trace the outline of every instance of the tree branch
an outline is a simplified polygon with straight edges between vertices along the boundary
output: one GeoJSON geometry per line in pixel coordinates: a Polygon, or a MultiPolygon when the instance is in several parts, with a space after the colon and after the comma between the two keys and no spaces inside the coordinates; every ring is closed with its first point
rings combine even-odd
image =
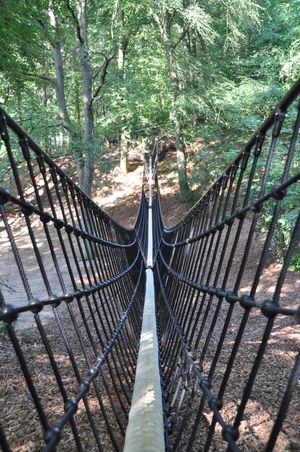
{"type": "Polygon", "coordinates": [[[28,0],[25,0],[25,2],[30,9],[29,10],[30,13],[32,17],[36,20],[40,27],[44,30],[48,29],[47,28],[45,24],[41,18],[36,14],[34,10],[33,5],[35,5],[35,4],[28,0]]]}
{"type": "Polygon", "coordinates": [[[179,44],[183,39],[187,33],[188,31],[187,27],[186,29],[184,29],[181,35],[176,43],[177,44],[174,44],[173,48],[176,49],[179,44]]]}
{"type": "Polygon", "coordinates": [[[112,55],[111,57],[107,57],[106,55],[102,54],[105,58],[104,64],[103,64],[101,69],[98,72],[96,76],[98,76],[101,70],[102,72],[101,77],[101,81],[99,85],[96,89],[94,93],[90,102],[90,106],[91,105],[99,94],[105,83],[105,81],[107,74],[108,68],[111,61],[112,61],[116,54],[116,50],[112,55]]]}
{"type": "Polygon", "coordinates": [[[173,14],[169,14],[169,16],[167,20],[167,26],[169,31],[170,31],[172,22],[175,16],[176,12],[175,8],[172,13],[173,14]]]}
{"type": "Polygon", "coordinates": [[[70,3],[70,0],[65,0],[66,2],[66,6],[71,15],[73,20],[76,27],[76,33],[80,44],[84,44],[84,40],[82,37],[81,32],[81,28],[77,17],[70,3]]]}
{"type": "Polygon", "coordinates": [[[34,73],[23,72],[25,73],[23,74],[33,78],[37,78],[42,80],[47,81],[53,85],[56,85],[56,80],[53,78],[46,75],[45,75],[34,73]]]}
{"type": "Polygon", "coordinates": [[[100,55],[103,56],[103,57],[105,61],[96,72],[94,76],[93,75],[93,80],[95,80],[103,69],[105,64],[106,64],[107,60],[109,60],[109,63],[115,56],[116,54],[116,50],[111,57],[107,57],[103,52],[99,52],[100,55]]]}
{"type": "Polygon", "coordinates": [[[152,16],[154,19],[154,20],[158,26],[161,34],[163,35],[164,34],[164,30],[161,22],[160,17],[157,13],[152,10],[151,9],[152,16]]]}
{"type": "Polygon", "coordinates": [[[59,124],[63,126],[62,127],[73,134],[74,134],[74,135],[77,139],[77,134],[74,129],[73,129],[70,127],[69,127],[62,123],[63,124],[59,124]]]}

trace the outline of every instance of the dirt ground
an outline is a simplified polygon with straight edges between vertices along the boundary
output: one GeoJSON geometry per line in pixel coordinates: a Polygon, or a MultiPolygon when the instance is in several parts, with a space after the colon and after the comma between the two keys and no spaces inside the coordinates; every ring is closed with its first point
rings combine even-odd
{"type": "MultiPolygon", "coordinates": [[[[267,353],[256,380],[254,391],[247,408],[244,420],[241,427],[242,437],[238,442],[241,449],[247,451],[261,450],[267,438],[273,418],[284,391],[286,379],[300,345],[300,325],[293,324],[289,318],[278,316],[272,332],[267,353]]],[[[0,406],[5,408],[0,412],[0,424],[4,427],[14,452],[23,452],[41,450],[42,436],[30,397],[16,361],[13,349],[8,339],[3,336],[0,340],[0,406]]],[[[143,168],[139,165],[125,177],[116,170],[106,177],[96,190],[94,200],[112,217],[127,227],[133,227],[138,211],[143,168]]],[[[15,329],[30,364],[38,388],[43,394],[46,406],[46,412],[53,423],[63,414],[62,406],[58,404],[56,383],[47,366],[45,352],[39,341],[39,334],[32,314],[23,314],[15,325],[15,329]]],[[[260,313],[252,313],[244,338],[244,347],[238,357],[239,366],[230,379],[227,396],[222,412],[227,421],[231,421],[240,400],[242,384],[249,373],[266,320],[260,313]]],[[[1,229],[0,234],[1,264],[0,275],[4,297],[8,303],[23,304],[27,302],[26,295],[16,266],[12,258],[5,231],[1,229]]],[[[16,231],[16,242],[26,266],[27,275],[35,296],[42,299],[46,290],[35,276],[36,269],[32,255],[32,248],[27,239],[25,226],[21,217],[11,216],[8,220],[16,231]]],[[[278,442],[277,451],[300,451],[300,382],[299,382],[290,406],[288,418],[278,442]]],[[[175,193],[176,186],[175,173],[171,171],[163,179],[161,185],[161,202],[165,221],[168,226],[176,223],[191,206],[187,204],[180,204],[175,193]]],[[[71,395],[76,390],[77,384],[75,380],[68,381],[70,363],[66,352],[55,339],[56,331],[52,309],[48,308],[40,314],[47,333],[52,340],[56,357],[63,370],[63,378],[71,395]]],[[[289,271],[282,292],[282,305],[296,307],[300,305],[300,273],[289,271]]],[[[270,259],[266,267],[258,289],[257,300],[263,300],[273,292],[280,266],[275,259],[270,259]]],[[[242,312],[238,307],[232,318],[230,329],[214,382],[217,386],[238,329],[242,312]]],[[[259,240],[256,247],[252,247],[249,267],[242,282],[240,293],[248,293],[259,255],[259,240]]],[[[86,426],[86,416],[83,406],[76,415],[76,420],[80,434],[87,444],[86,452],[96,450],[86,426]]],[[[69,426],[63,441],[58,450],[70,451],[75,450],[69,426]]],[[[36,233],[38,246],[44,257],[45,268],[51,259],[46,245],[39,237],[38,224],[36,233]]],[[[57,277],[51,266],[47,274],[52,286],[57,285],[57,277]]],[[[215,444],[215,450],[225,450],[220,431],[215,444]]],[[[234,281],[238,264],[238,255],[237,261],[230,274],[228,286],[234,281]]],[[[208,370],[213,352],[213,345],[205,363],[208,370]]],[[[211,415],[207,409],[204,414],[207,421],[211,421],[211,415]]],[[[80,366],[84,367],[79,351],[77,357],[80,366]]],[[[105,426],[95,411],[95,415],[105,431],[105,426]]],[[[60,316],[66,316],[65,308],[61,307],[60,316]]],[[[242,240],[246,240],[247,228],[245,228],[242,240]]],[[[67,273],[67,268],[62,268],[63,275],[67,273]]],[[[91,404],[96,403],[91,395],[91,404]]],[[[66,277],[67,285],[71,282],[66,277]]],[[[69,335],[73,334],[70,326],[69,335]]],[[[108,446],[104,450],[110,450],[108,446]]]]}

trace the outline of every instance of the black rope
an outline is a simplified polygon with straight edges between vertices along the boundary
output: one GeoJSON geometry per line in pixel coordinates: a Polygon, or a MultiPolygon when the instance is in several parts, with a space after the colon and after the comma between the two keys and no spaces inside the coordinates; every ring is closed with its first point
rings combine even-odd
{"type": "MultiPolygon", "coordinates": [[[[121,451],[124,438],[133,385],[140,335],[144,289],[144,257],[146,243],[147,197],[143,190],[140,209],[134,229],[126,229],[113,220],[86,196],[71,180],[2,109],[0,115],[0,131],[10,164],[13,178],[3,180],[11,190],[0,186],[1,230],[10,244],[9,260],[14,259],[27,300],[15,304],[5,301],[9,294],[1,295],[0,312],[0,326],[4,325],[8,339],[13,346],[19,369],[16,376],[24,380],[29,392],[23,402],[25,416],[27,411],[32,418],[37,437],[35,447],[42,450],[40,427],[42,428],[45,443],[44,450],[55,450],[59,442],[67,441],[72,449],[83,450],[88,447],[106,451],[108,447],[121,451]],[[53,396],[53,407],[60,405],[65,413],[59,418],[48,410],[49,402],[39,383],[36,372],[43,374],[45,365],[52,375],[58,390],[57,396],[53,396]],[[35,355],[24,346],[30,335],[21,327],[26,315],[37,326],[33,336],[40,345],[45,362],[43,366],[30,364],[35,355]],[[83,431],[75,414],[81,402],[86,418],[86,424],[83,431]],[[24,245],[32,250],[28,263],[20,238],[20,227],[25,227],[24,245]],[[68,379],[60,360],[60,353],[68,364],[68,379]],[[11,222],[9,211],[12,206],[19,221],[11,222]],[[90,446],[84,445],[88,436],[90,446]],[[43,317],[50,316],[46,324],[43,317]],[[36,412],[39,421],[34,418],[36,412]],[[29,396],[33,402],[30,406],[29,396]]],[[[1,416],[0,445],[5,450],[9,450],[9,444],[13,445],[15,440],[7,426],[6,416],[1,416]]]]}
{"type": "MultiPolygon", "coordinates": [[[[163,373],[166,389],[166,403],[171,449],[192,450],[197,447],[207,451],[213,446],[218,449],[228,446],[230,450],[239,450],[239,429],[249,402],[257,392],[256,381],[267,359],[273,330],[279,315],[299,321],[300,305],[295,293],[294,300],[287,305],[281,302],[281,292],[292,260],[299,248],[300,225],[299,220],[299,185],[300,175],[297,164],[299,143],[298,139],[300,122],[299,103],[297,97],[300,87],[298,82],[256,133],[232,163],[181,221],[172,228],[165,227],[162,220],[156,167],[156,189],[153,211],[154,218],[155,272],[157,283],[159,328],[161,332],[161,350],[163,373]],[[271,259],[270,249],[274,246],[283,215],[289,216],[290,200],[297,200],[291,205],[295,213],[290,221],[290,234],[283,250],[284,254],[280,270],[277,275],[272,297],[261,299],[258,289],[263,279],[264,272],[271,259]],[[237,357],[242,355],[246,334],[253,329],[253,314],[262,316],[256,327],[255,341],[248,378],[244,381],[236,380],[243,369],[237,357]],[[224,421],[225,412],[223,407],[233,396],[237,404],[230,423],[224,421]],[[253,275],[248,275],[251,252],[256,245],[258,260],[253,275]],[[240,290],[247,277],[247,292],[240,290]],[[267,225],[267,233],[261,233],[263,223],[267,225]],[[236,334],[232,338],[232,325],[236,334]]],[[[270,438],[265,444],[266,450],[272,450],[282,427],[299,373],[299,355],[288,379],[285,371],[286,389],[280,406],[274,401],[278,415],[271,413],[273,424],[269,431],[270,438]]]]}

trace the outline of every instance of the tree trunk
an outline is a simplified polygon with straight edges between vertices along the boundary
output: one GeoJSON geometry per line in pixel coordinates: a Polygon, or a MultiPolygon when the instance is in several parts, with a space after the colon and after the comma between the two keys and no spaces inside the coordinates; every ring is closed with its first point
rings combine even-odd
{"type": "Polygon", "coordinates": [[[165,44],[165,48],[168,60],[172,98],[171,111],[171,118],[173,122],[174,126],[176,143],[178,175],[179,183],[179,192],[181,200],[184,201],[188,199],[189,195],[189,190],[187,174],[186,167],[186,158],[184,140],[183,142],[182,124],[180,114],[178,107],[178,98],[179,92],[178,79],[176,69],[176,62],[174,50],[167,41],[165,44]]]}
{"type": "MultiPolygon", "coordinates": [[[[82,187],[84,178],[83,179],[84,171],[84,160],[81,142],[80,145],[74,145],[73,148],[73,154],[75,158],[76,164],[77,175],[78,175],[79,186],[82,187]]],[[[79,86],[77,81],[76,79],[75,88],[75,106],[76,116],[75,114],[77,125],[81,124],[80,100],[80,97],[79,86]]],[[[76,136],[77,140],[79,139],[78,135],[77,137],[76,136]]]]}
{"type": "MultiPolygon", "coordinates": [[[[49,133],[48,122],[46,125],[46,128],[44,128],[42,136],[43,136],[44,146],[45,151],[48,152],[49,152],[49,141],[50,143],[49,137],[49,133]]],[[[45,111],[47,111],[48,101],[48,96],[47,83],[43,82],[43,104],[45,111]]]]}
{"type": "Polygon", "coordinates": [[[72,149],[73,154],[76,164],[77,175],[80,187],[82,185],[83,179],[83,158],[82,151],[74,145],[78,138],[72,126],[68,112],[65,93],[65,87],[63,63],[61,45],[60,37],[57,18],[51,4],[49,11],[50,22],[54,33],[54,41],[53,46],[56,77],[56,95],[59,112],[59,116],[67,133],[69,140],[69,144],[72,149]]]}
{"type": "Polygon", "coordinates": [[[126,127],[122,127],[120,131],[119,143],[120,147],[120,169],[122,174],[127,174],[128,170],[128,133],[125,128],[126,127]]]}
{"type": "Polygon", "coordinates": [[[82,68],[83,84],[83,101],[84,123],[84,136],[85,148],[84,171],[82,188],[88,196],[91,196],[95,157],[94,152],[94,141],[93,137],[94,129],[94,116],[92,100],[92,73],[89,54],[87,32],[88,25],[87,20],[87,0],[80,0],[79,7],[80,40],[80,59],[82,68]]]}
{"type": "Polygon", "coordinates": [[[179,193],[182,201],[186,201],[189,197],[189,189],[186,168],[186,162],[185,147],[183,139],[181,116],[178,106],[178,99],[180,90],[177,72],[176,54],[175,56],[176,49],[172,44],[171,40],[170,19],[170,14],[163,6],[158,14],[154,14],[155,21],[157,22],[163,42],[165,55],[168,67],[171,94],[172,98],[171,111],[171,118],[174,125],[175,136],[176,138],[177,160],[179,187],[179,193]]]}
{"type": "Polygon", "coordinates": [[[94,163],[95,159],[94,150],[93,134],[94,128],[94,119],[93,108],[91,104],[92,92],[92,79],[89,62],[88,54],[84,49],[82,57],[83,75],[84,97],[83,101],[84,109],[84,133],[85,151],[84,168],[83,183],[82,187],[85,192],[88,196],[91,196],[92,183],[93,179],[94,171],[94,163]]]}
{"type": "Polygon", "coordinates": [[[177,166],[178,170],[179,188],[180,196],[181,200],[185,201],[188,197],[189,188],[188,183],[186,168],[186,163],[185,146],[183,142],[182,135],[182,126],[179,114],[177,108],[177,96],[173,92],[172,99],[172,114],[175,132],[176,146],[177,166]]]}
{"type": "MultiPolygon", "coordinates": [[[[118,49],[118,63],[119,77],[122,84],[125,80],[125,72],[124,70],[125,66],[125,62],[126,40],[124,34],[124,12],[122,8],[121,0],[117,0],[116,4],[119,32],[120,33],[118,49]]],[[[122,174],[127,174],[128,170],[128,132],[126,129],[125,122],[126,118],[122,116],[121,120],[122,124],[119,133],[120,159],[120,169],[122,174]]]]}

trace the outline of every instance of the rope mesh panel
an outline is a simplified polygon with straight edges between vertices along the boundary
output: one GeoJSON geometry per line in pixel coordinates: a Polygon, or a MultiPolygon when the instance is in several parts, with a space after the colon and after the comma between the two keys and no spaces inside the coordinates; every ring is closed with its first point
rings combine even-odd
{"type": "MultiPolygon", "coordinates": [[[[296,295],[286,297],[289,268],[299,250],[300,221],[299,210],[299,133],[300,121],[299,104],[300,82],[287,95],[232,163],[186,216],[174,227],[166,228],[161,214],[157,174],[158,140],[153,152],[155,188],[153,206],[153,230],[155,291],[163,402],[166,427],[166,450],[249,450],[273,450],[275,446],[288,449],[288,425],[284,423],[299,389],[300,365],[299,347],[290,340],[299,330],[300,306],[296,295]],[[259,439],[253,419],[257,410],[264,424],[264,437],[259,439]],[[281,239],[282,260],[274,266],[274,249],[281,239]],[[282,238],[282,225],[288,216],[289,228],[282,238]],[[266,371],[276,368],[276,377],[266,371]]],[[[4,176],[1,184],[12,189],[0,188],[0,230],[1,250],[13,267],[8,270],[14,273],[16,293],[4,281],[0,280],[0,333],[5,335],[0,352],[0,445],[4,451],[19,448],[53,450],[120,450],[123,446],[134,382],[144,300],[147,247],[148,196],[147,189],[148,165],[146,161],[140,209],[134,230],[126,229],[114,221],[86,196],[4,111],[0,109],[1,154],[10,162],[10,171],[4,176]]]]}
{"type": "Polygon", "coordinates": [[[168,423],[171,448],[179,450],[224,450],[227,446],[234,451],[252,446],[254,450],[272,450],[277,440],[300,374],[299,348],[295,342],[286,351],[292,359],[287,360],[283,367],[277,356],[283,353],[276,345],[284,331],[283,326],[290,328],[290,335],[299,331],[299,298],[295,292],[292,301],[286,301],[282,290],[293,257],[299,250],[300,223],[299,208],[300,191],[299,184],[299,132],[300,120],[298,95],[300,88],[299,81],[245,147],[235,160],[210,188],[183,220],[170,229],[164,226],[160,208],[158,184],[156,175],[156,197],[154,202],[155,270],[157,291],[160,295],[157,304],[159,326],[161,333],[162,370],[165,382],[168,423]],[[265,279],[280,232],[285,216],[289,216],[290,230],[283,246],[284,254],[271,283],[265,279]],[[255,410],[266,413],[259,422],[265,422],[264,440],[255,437],[255,410]],[[276,368],[277,378],[265,372],[268,368],[276,368]],[[276,410],[267,408],[270,395],[276,410]],[[283,325],[277,323],[282,317],[286,318],[283,325]],[[258,261],[252,263],[254,254],[258,261]]]}
{"type": "Polygon", "coordinates": [[[146,199],[144,193],[135,229],[125,229],[110,218],[85,195],[45,153],[1,109],[0,116],[0,129],[5,151],[11,166],[11,191],[0,188],[1,234],[4,243],[10,242],[9,262],[15,261],[16,279],[19,271],[24,293],[12,296],[7,292],[0,297],[0,323],[7,336],[1,355],[2,369],[1,399],[4,394],[1,418],[0,442],[4,451],[21,446],[30,449],[32,440],[35,449],[54,450],[59,442],[62,450],[120,450],[123,444],[133,385],[140,332],[144,290],[144,265],[141,250],[145,248],[145,224],[147,220],[146,199]],[[22,406],[20,422],[24,428],[22,417],[26,417],[24,437],[19,444],[14,431],[19,425],[12,425],[10,403],[17,385],[16,399],[20,399],[22,406]],[[20,328],[21,324],[30,325],[29,330],[20,328]],[[8,298],[14,298],[15,304],[7,303],[8,298]],[[11,358],[13,349],[16,359],[11,358]]]}

